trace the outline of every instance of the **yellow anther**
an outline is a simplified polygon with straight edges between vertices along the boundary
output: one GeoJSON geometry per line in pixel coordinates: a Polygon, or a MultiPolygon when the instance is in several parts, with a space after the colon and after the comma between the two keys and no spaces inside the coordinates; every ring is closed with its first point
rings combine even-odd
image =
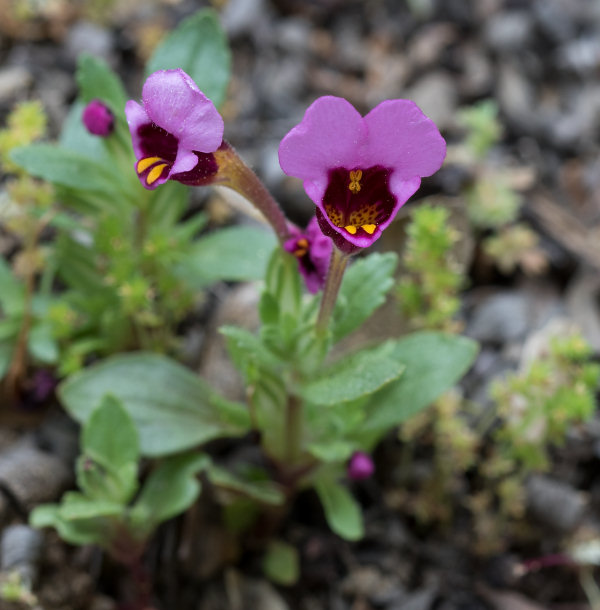
{"type": "Polygon", "coordinates": [[[137,164],[136,167],[137,172],[141,174],[143,172],[147,169],[152,165],[158,162],[160,162],[163,160],[159,157],[149,157],[141,159],[137,164]]]}
{"type": "Polygon", "coordinates": [[[362,178],[362,170],[356,170],[350,171],[350,179],[349,190],[354,194],[358,193],[361,189],[360,181],[362,178]]]}
{"type": "Polygon", "coordinates": [[[357,230],[357,227],[352,225],[349,225],[345,227],[345,230],[352,235],[356,234],[357,230]]]}
{"type": "Polygon", "coordinates": [[[148,185],[152,185],[155,181],[159,179],[162,173],[164,168],[167,167],[167,163],[162,163],[157,165],[149,172],[147,176],[146,181],[148,185]]]}
{"type": "Polygon", "coordinates": [[[375,232],[376,228],[376,225],[374,224],[365,224],[367,225],[362,225],[362,227],[361,228],[370,235],[371,235],[375,232]]]}
{"type": "Polygon", "coordinates": [[[300,258],[307,254],[309,245],[306,238],[299,238],[296,243],[296,248],[293,253],[296,257],[300,258]]]}

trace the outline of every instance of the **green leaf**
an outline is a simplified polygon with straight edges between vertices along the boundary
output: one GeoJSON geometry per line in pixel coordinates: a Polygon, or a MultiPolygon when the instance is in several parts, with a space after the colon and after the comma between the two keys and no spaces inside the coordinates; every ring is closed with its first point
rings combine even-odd
{"type": "Polygon", "coordinates": [[[257,365],[268,368],[275,369],[280,365],[280,361],[264,344],[259,337],[245,329],[239,327],[229,326],[223,326],[218,331],[225,336],[228,351],[237,368],[243,373],[246,379],[249,379],[248,370],[249,366],[256,370],[257,365]]]}
{"type": "Polygon", "coordinates": [[[85,424],[83,428],[81,444],[84,452],[100,464],[109,469],[118,469],[131,463],[137,463],[139,456],[139,441],[137,431],[131,418],[119,400],[112,395],[106,393],[85,424]]]}
{"type": "Polygon", "coordinates": [[[362,538],[364,534],[364,529],[361,509],[346,487],[343,486],[331,479],[322,477],[316,481],[315,487],[324,509],[326,518],[329,525],[333,532],[345,539],[354,541],[362,538]]]}
{"type": "Polygon", "coordinates": [[[351,401],[372,393],[395,380],[402,374],[405,367],[399,357],[395,353],[396,343],[391,341],[370,349],[363,350],[348,357],[343,358],[324,371],[315,379],[301,386],[300,392],[305,399],[314,404],[327,405],[334,405],[341,402],[351,401]]]}
{"type": "Polygon", "coordinates": [[[47,180],[58,185],[86,191],[101,193],[118,201],[120,197],[118,191],[115,187],[115,178],[104,166],[73,151],[51,144],[40,143],[13,149],[10,156],[13,161],[33,176],[47,180]]]}
{"type": "Polygon", "coordinates": [[[19,316],[22,314],[24,306],[25,292],[23,284],[15,277],[11,268],[2,256],[0,257],[0,307],[4,315],[8,317],[19,316]]]}
{"type": "Polygon", "coordinates": [[[173,360],[161,355],[141,352],[114,356],[97,365],[75,374],[59,387],[59,393],[64,406],[74,418],[81,422],[87,421],[93,409],[105,394],[111,394],[120,400],[134,422],[138,431],[142,454],[148,456],[162,456],[182,451],[216,438],[241,434],[247,431],[222,420],[219,409],[214,407],[212,402],[214,393],[199,377],[173,360]]]}
{"type": "Polygon", "coordinates": [[[167,458],[154,469],[144,484],[139,497],[132,511],[131,516],[137,526],[146,531],[151,530],[159,524],[183,512],[194,503],[200,492],[201,486],[196,477],[199,471],[206,468],[210,461],[208,457],[202,454],[186,454],[167,458]]]}
{"type": "Polygon", "coordinates": [[[118,503],[123,506],[127,505],[138,490],[138,462],[130,462],[118,467],[106,468],[85,454],[78,457],[76,464],[77,484],[87,498],[96,501],[106,501],[118,503]]]}
{"type": "Polygon", "coordinates": [[[80,519],[73,521],[66,520],[60,513],[61,507],[56,504],[46,504],[36,507],[30,514],[29,521],[32,527],[38,528],[49,527],[54,527],[58,532],[61,538],[67,542],[73,544],[81,545],[88,544],[101,544],[106,541],[108,536],[108,523],[106,519],[100,518],[80,519]]]}
{"type": "Polygon", "coordinates": [[[87,519],[99,517],[113,516],[117,516],[123,513],[124,509],[123,505],[117,502],[93,500],[88,498],[80,492],[71,491],[64,494],[62,500],[59,510],[59,515],[62,519],[69,520],[87,519]]]}
{"type": "Polygon", "coordinates": [[[396,342],[393,350],[392,357],[404,363],[406,370],[399,380],[376,393],[371,400],[363,430],[367,433],[373,432],[382,433],[401,423],[429,405],[446,390],[453,386],[464,374],[474,361],[479,346],[473,341],[465,337],[437,332],[424,331],[409,335],[396,342]]]}
{"type": "Polygon", "coordinates": [[[40,322],[34,325],[28,337],[28,350],[31,355],[44,364],[54,364],[58,362],[59,356],[59,350],[58,345],[52,334],[52,329],[49,323],[40,322]]]}
{"type": "Polygon", "coordinates": [[[194,245],[178,271],[178,275],[184,279],[190,286],[199,289],[221,280],[234,281],[246,281],[263,279],[268,259],[276,243],[276,239],[270,231],[260,228],[248,226],[237,226],[214,232],[200,239],[194,245]]]}
{"type": "Polygon", "coordinates": [[[186,19],[158,45],[146,67],[146,74],[150,74],[158,70],[180,68],[190,75],[204,94],[211,99],[218,108],[225,99],[226,91],[230,76],[231,55],[225,35],[214,11],[205,9],[186,19]]]}
{"type": "MultiPolygon", "coordinates": [[[[270,480],[265,478],[252,478],[251,475],[257,473],[254,471],[250,471],[244,476],[239,474],[235,474],[223,468],[211,464],[207,471],[207,475],[212,484],[241,494],[263,504],[278,505],[284,504],[285,496],[281,488],[277,484],[270,480]]],[[[260,474],[265,475],[261,470],[260,474]]]]}
{"type": "Polygon", "coordinates": [[[277,540],[272,540],[268,547],[262,563],[263,570],[266,576],[274,583],[285,586],[290,586],[296,583],[300,574],[299,558],[296,548],[287,543],[277,540]]]}
{"type": "Polygon", "coordinates": [[[94,99],[99,99],[108,105],[116,117],[123,117],[125,104],[128,98],[119,77],[115,74],[105,61],[87,54],[82,54],[79,59],[76,77],[80,92],[80,96],[85,104],[94,99]]]}
{"type": "Polygon", "coordinates": [[[374,253],[355,262],[345,273],[341,287],[336,308],[333,317],[333,338],[336,342],[358,328],[363,322],[369,318],[376,309],[384,303],[386,295],[395,282],[393,276],[397,263],[397,254],[389,252],[384,254],[374,253]]]}

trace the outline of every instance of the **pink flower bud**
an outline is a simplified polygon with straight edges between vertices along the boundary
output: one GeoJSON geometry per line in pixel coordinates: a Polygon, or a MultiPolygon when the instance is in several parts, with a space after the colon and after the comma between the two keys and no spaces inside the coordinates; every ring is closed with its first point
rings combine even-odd
{"type": "Polygon", "coordinates": [[[355,480],[363,480],[369,478],[373,475],[375,469],[373,461],[370,455],[361,451],[357,451],[351,457],[347,468],[348,478],[355,480]]]}
{"type": "Polygon", "coordinates": [[[106,137],[110,135],[114,128],[114,118],[110,109],[100,100],[94,99],[86,106],[83,112],[82,117],[83,124],[90,133],[102,137],[106,137]]]}

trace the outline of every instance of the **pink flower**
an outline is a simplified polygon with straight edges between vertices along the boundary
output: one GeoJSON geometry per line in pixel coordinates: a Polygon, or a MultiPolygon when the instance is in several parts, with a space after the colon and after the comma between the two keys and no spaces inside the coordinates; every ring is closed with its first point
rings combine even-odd
{"type": "Polygon", "coordinates": [[[82,114],[82,121],[87,130],[92,134],[102,137],[106,137],[110,135],[114,128],[114,117],[110,109],[100,100],[94,99],[87,104],[82,114]]]}
{"type": "Polygon", "coordinates": [[[308,108],[302,121],[283,138],[279,148],[280,165],[285,173],[301,179],[306,192],[317,206],[317,219],[324,234],[332,238],[337,247],[348,253],[371,245],[392,221],[399,209],[420,186],[421,178],[432,174],[440,168],[446,153],[445,142],[434,123],[424,115],[414,102],[400,99],[383,101],[363,118],[346,99],[327,96],[318,99],[308,108]]]}
{"type": "Polygon", "coordinates": [[[313,217],[304,232],[292,225],[288,228],[291,238],[284,242],[284,250],[297,257],[300,272],[304,278],[307,288],[312,294],[316,294],[324,285],[327,273],[333,245],[331,240],[321,232],[316,217],[313,217]]]}
{"type": "Polygon", "coordinates": [[[348,478],[355,480],[361,480],[369,478],[373,475],[375,468],[373,461],[370,455],[361,451],[356,451],[351,457],[347,468],[348,478]]]}
{"type": "Polygon", "coordinates": [[[125,111],[137,162],[135,168],[143,187],[153,189],[170,178],[187,184],[198,185],[206,183],[217,173],[218,167],[213,154],[223,143],[223,120],[211,101],[200,91],[192,79],[181,69],[156,71],[147,78],[142,91],[142,105],[132,100],[126,102],[125,111]]]}

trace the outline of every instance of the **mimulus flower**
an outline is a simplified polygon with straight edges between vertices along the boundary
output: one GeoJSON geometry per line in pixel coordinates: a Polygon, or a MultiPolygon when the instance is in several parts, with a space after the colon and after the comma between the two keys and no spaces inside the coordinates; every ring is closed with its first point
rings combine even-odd
{"type": "Polygon", "coordinates": [[[283,138],[279,148],[280,165],[285,173],[301,179],[307,194],[317,206],[317,219],[324,234],[332,238],[339,249],[348,253],[371,245],[392,221],[399,209],[420,186],[421,178],[432,174],[440,168],[446,153],[445,142],[434,123],[424,115],[414,102],[400,99],[383,101],[363,118],[346,99],[327,96],[318,99],[308,108],[302,121],[283,138]]]}
{"type": "Polygon", "coordinates": [[[94,99],[87,104],[82,114],[82,121],[87,130],[92,134],[102,137],[106,137],[110,135],[114,128],[114,117],[110,109],[100,100],[94,99]]]}
{"type": "Polygon", "coordinates": [[[302,231],[294,226],[289,227],[290,238],[284,242],[284,249],[294,255],[298,260],[300,272],[304,278],[307,289],[314,295],[324,286],[333,246],[332,241],[321,232],[316,217],[313,217],[307,226],[306,230],[302,231]]]}
{"type": "Polygon", "coordinates": [[[211,101],[200,91],[192,79],[181,69],[157,71],[147,78],[142,91],[142,105],[132,100],[126,103],[125,112],[132,138],[134,152],[137,160],[135,169],[143,186],[152,190],[170,178],[188,184],[197,185],[205,183],[218,172],[218,167],[213,154],[223,143],[223,120],[211,101]]]}

